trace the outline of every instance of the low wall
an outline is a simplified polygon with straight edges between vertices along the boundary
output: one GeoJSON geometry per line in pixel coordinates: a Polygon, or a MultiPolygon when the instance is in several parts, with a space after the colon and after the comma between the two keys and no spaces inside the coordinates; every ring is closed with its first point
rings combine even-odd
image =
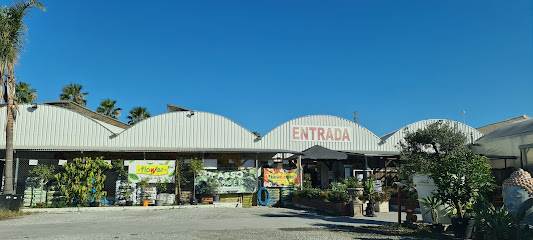
{"type": "Polygon", "coordinates": [[[348,216],[349,214],[349,205],[345,203],[339,203],[320,200],[314,199],[310,199],[297,197],[293,197],[292,200],[293,200],[293,204],[298,207],[302,206],[315,209],[342,216],[348,216]]]}

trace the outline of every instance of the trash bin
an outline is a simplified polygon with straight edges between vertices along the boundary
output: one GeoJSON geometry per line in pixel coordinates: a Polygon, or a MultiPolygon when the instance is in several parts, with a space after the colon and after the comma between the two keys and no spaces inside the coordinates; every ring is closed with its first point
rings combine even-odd
{"type": "Polygon", "coordinates": [[[23,194],[15,194],[13,195],[3,194],[1,195],[0,196],[0,208],[4,210],[17,211],[19,210],[22,205],[23,201],[23,194]]]}

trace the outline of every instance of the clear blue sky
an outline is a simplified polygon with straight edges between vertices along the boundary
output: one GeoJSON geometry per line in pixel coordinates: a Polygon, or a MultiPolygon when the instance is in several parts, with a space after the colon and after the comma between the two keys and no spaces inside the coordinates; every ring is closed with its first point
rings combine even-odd
{"type": "MultiPolygon", "coordinates": [[[[113,98],[123,110],[121,118],[124,122],[131,107],[144,106],[154,115],[166,112],[166,103],[223,115],[251,130],[264,134],[282,123],[304,115],[324,114],[353,119],[353,111],[358,111],[360,124],[380,136],[414,122],[425,119],[442,118],[462,121],[462,111],[466,110],[466,124],[477,127],[525,114],[533,116],[533,4],[530,0],[428,1],[199,1],[63,1],[41,0],[47,8],[46,12],[34,10],[28,18],[29,41],[16,70],[19,80],[32,84],[39,94],[38,102],[57,100],[62,87],[72,82],[82,84],[88,95],[88,108],[95,110],[102,98],[113,98]]],[[[1,0],[1,5],[9,5],[12,1],[1,0]]]]}

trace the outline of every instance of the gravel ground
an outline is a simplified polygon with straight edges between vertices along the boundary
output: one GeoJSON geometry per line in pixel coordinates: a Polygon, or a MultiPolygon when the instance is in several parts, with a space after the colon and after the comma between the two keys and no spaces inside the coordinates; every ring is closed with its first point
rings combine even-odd
{"type": "Polygon", "coordinates": [[[387,225],[391,223],[382,219],[389,218],[395,214],[383,215],[377,218],[356,218],[323,216],[308,211],[277,208],[214,208],[210,209],[180,209],[145,211],[88,212],[55,214],[47,213],[34,214],[14,219],[0,221],[0,239],[144,239],[148,238],[159,239],[294,239],[326,239],[330,240],[359,239],[412,239],[391,228],[375,227],[381,225],[387,225]]]}

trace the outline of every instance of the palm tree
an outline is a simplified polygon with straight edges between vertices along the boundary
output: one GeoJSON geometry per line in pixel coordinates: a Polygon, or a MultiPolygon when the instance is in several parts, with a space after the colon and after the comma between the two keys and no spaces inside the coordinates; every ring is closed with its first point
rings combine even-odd
{"type": "Polygon", "coordinates": [[[60,100],[67,101],[71,101],[75,103],[77,103],[83,106],[86,106],[87,100],[85,100],[85,96],[89,94],[87,93],[89,92],[81,93],[83,86],[78,84],[72,83],[68,84],[70,85],[65,86],[62,88],[62,92],[59,96],[60,100]]]}
{"type": "Polygon", "coordinates": [[[128,124],[133,125],[141,121],[150,117],[150,114],[145,107],[135,107],[130,111],[130,115],[126,117],[129,119],[128,124]]]}
{"type": "Polygon", "coordinates": [[[115,108],[116,101],[108,98],[109,99],[103,100],[101,101],[100,105],[101,106],[97,108],[97,112],[109,117],[116,119],[119,119],[116,117],[120,116],[120,111],[123,109],[119,108],[115,108]]]}
{"type": "Polygon", "coordinates": [[[33,103],[37,98],[36,90],[34,89],[30,89],[30,84],[29,84],[22,82],[18,82],[15,87],[15,94],[17,103],[33,103]]]}
{"type": "Polygon", "coordinates": [[[44,11],[45,7],[37,0],[32,0],[28,1],[24,0],[15,2],[11,7],[4,6],[0,8],[0,96],[3,96],[7,106],[6,139],[5,183],[4,194],[13,194],[13,173],[12,169],[13,161],[13,127],[18,107],[17,100],[15,96],[15,71],[14,66],[18,61],[26,39],[26,26],[23,20],[30,9],[37,7],[44,11]]]}

